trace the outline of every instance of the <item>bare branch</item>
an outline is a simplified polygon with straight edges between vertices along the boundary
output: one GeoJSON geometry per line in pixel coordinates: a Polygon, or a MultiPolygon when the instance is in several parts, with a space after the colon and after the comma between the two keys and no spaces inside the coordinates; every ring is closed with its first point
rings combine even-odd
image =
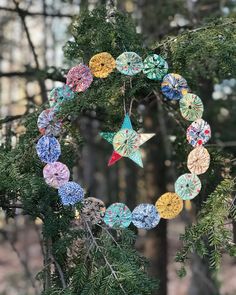
{"type": "Polygon", "coordinates": [[[26,10],[22,9],[18,7],[18,10],[13,8],[4,7],[0,6],[0,10],[4,11],[8,11],[14,13],[19,13],[19,10],[24,17],[29,16],[41,16],[50,17],[67,18],[72,18],[75,16],[70,14],[57,13],[39,12],[30,12],[26,10]]]}
{"type": "Polygon", "coordinates": [[[55,81],[65,82],[65,79],[62,74],[58,71],[53,71],[49,68],[50,69],[40,69],[32,68],[24,71],[20,71],[4,72],[0,72],[0,78],[3,77],[9,77],[7,78],[15,77],[30,78],[33,80],[38,80],[40,76],[41,79],[49,79],[55,81]]]}

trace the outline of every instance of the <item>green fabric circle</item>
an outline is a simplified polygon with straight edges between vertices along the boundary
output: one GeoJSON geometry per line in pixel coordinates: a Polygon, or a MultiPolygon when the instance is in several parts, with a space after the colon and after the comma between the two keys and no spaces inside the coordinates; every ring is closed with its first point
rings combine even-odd
{"type": "Polygon", "coordinates": [[[150,55],[144,60],[143,67],[143,73],[147,75],[147,78],[154,80],[162,80],[163,77],[167,74],[168,70],[168,65],[166,61],[160,56],[156,54],[152,54],[154,55],[150,55]]]}
{"type": "Polygon", "coordinates": [[[175,185],[175,192],[178,196],[184,200],[190,200],[196,197],[199,193],[201,189],[201,182],[198,176],[194,174],[187,173],[182,175],[176,180],[175,185]]]}
{"type": "Polygon", "coordinates": [[[114,149],[119,155],[128,157],[129,156],[135,152],[139,147],[140,140],[140,136],[138,133],[131,129],[123,129],[116,133],[113,140],[113,145],[114,149]]]}
{"type": "Polygon", "coordinates": [[[194,121],[201,118],[203,114],[204,108],[202,101],[197,95],[189,93],[188,93],[183,96],[183,97],[179,102],[180,106],[180,110],[183,117],[184,118],[189,121],[194,121]]]}

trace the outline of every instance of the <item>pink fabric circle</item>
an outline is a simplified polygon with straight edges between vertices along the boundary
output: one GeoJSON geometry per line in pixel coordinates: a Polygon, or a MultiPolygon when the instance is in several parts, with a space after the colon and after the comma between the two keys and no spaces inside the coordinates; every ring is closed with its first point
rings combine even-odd
{"type": "Polygon", "coordinates": [[[83,64],[80,64],[76,66],[71,68],[67,74],[67,78],[66,83],[73,91],[78,92],[84,92],[91,84],[93,80],[93,78],[92,74],[90,70],[87,66],[83,64]]]}
{"type": "Polygon", "coordinates": [[[43,175],[46,183],[50,186],[55,187],[53,188],[58,188],[65,184],[69,181],[70,173],[70,172],[67,166],[64,164],[60,162],[53,162],[55,163],[50,163],[45,166],[43,170],[43,175]]]}

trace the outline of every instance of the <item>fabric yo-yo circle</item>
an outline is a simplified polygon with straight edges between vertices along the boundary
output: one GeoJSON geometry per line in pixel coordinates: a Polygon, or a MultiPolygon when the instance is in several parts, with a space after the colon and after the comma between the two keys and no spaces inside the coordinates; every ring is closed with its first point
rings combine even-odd
{"type": "Polygon", "coordinates": [[[138,228],[143,229],[151,229],[155,227],[156,227],[160,220],[160,217],[157,211],[155,206],[151,204],[140,204],[133,210],[132,215],[132,221],[134,225],[138,228]]]}
{"type": "Polygon", "coordinates": [[[123,74],[132,76],[142,71],[143,67],[143,64],[142,59],[139,55],[134,52],[125,52],[116,58],[116,66],[117,70],[123,74]]]}
{"type": "Polygon", "coordinates": [[[187,173],[182,175],[176,180],[175,185],[175,190],[176,194],[184,200],[190,200],[196,197],[199,193],[201,189],[201,182],[197,175],[189,173],[187,173]]]}
{"type": "Polygon", "coordinates": [[[116,133],[116,134],[113,139],[113,145],[114,149],[119,155],[128,157],[130,155],[136,151],[139,147],[140,143],[140,134],[131,129],[123,129],[116,133]]]}
{"type": "Polygon", "coordinates": [[[87,66],[83,64],[80,64],[76,66],[71,68],[67,74],[67,78],[66,83],[73,91],[78,92],[83,92],[87,89],[88,89],[91,84],[93,80],[93,78],[92,74],[90,70],[87,66]]]}
{"type": "Polygon", "coordinates": [[[190,126],[188,128],[186,133],[187,141],[194,147],[200,146],[206,144],[209,140],[211,137],[211,130],[210,126],[207,122],[202,119],[197,119],[196,121],[192,122],[190,126]]]}
{"type": "Polygon", "coordinates": [[[84,191],[79,184],[76,183],[72,181],[68,182],[59,188],[58,193],[60,197],[61,201],[63,205],[74,205],[82,200],[84,196],[84,191]]]}
{"type": "Polygon", "coordinates": [[[115,60],[112,56],[112,55],[106,52],[102,52],[102,53],[97,54],[92,57],[89,62],[89,66],[92,73],[95,77],[102,78],[106,78],[113,70],[116,66],[116,64],[115,60]]]}
{"type": "Polygon", "coordinates": [[[187,82],[183,77],[178,74],[172,73],[165,75],[161,84],[161,90],[164,96],[170,100],[178,100],[182,98],[184,96],[183,95],[187,94],[187,93],[189,89],[187,83],[187,82]]]}
{"type": "Polygon", "coordinates": [[[105,223],[110,227],[125,228],[129,226],[132,220],[132,214],[130,210],[125,204],[121,203],[114,203],[108,207],[105,213],[104,220],[105,223]]]}
{"type": "Polygon", "coordinates": [[[183,117],[184,118],[189,121],[194,121],[201,118],[204,110],[204,107],[202,101],[197,95],[189,93],[188,93],[183,96],[183,97],[179,102],[180,106],[180,110],[183,117]]]}
{"type": "Polygon", "coordinates": [[[200,146],[198,147],[197,147],[189,153],[187,161],[187,166],[190,172],[194,174],[199,175],[204,173],[208,170],[210,163],[210,155],[206,148],[202,147],[204,146],[200,146]]]}
{"type": "Polygon", "coordinates": [[[46,183],[50,186],[55,187],[53,188],[58,188],[60,187],[69,181],[70,173],[70,172],[67,166],[64,164],[60,162],[53,162],[55,163],[50,163],[45,166],[43,170],[43,175],[46,183]]]}
{"type": "Polygon", "coordinates": [[[162,80],[163,77],[167,74],[168,70],[168,65],[166,61],[160,56],[156,54],[152,54],[154,55],[150,55],[144,60],[143,67],[143,73],[146,74],[147,78],[154,80],[162,80]]]}
{"type": "Polygon", "coordinates": [[[60,145],[58,141],[55,137],[51,136],[49,136],[43,135],[39,140],[36,146],[36,149],[38,156],[42,162],[48,163],[52,163],[56,161],[59,157],[61,153],[61,150],[60,145]]]}
{"type": "Polygon", "coordinates": [[[157,200],[157,201],[155,205],[158,213],[159,213],[160,217],[166,219],[171,219],[176,217],[182,211],[183,207],[183,201],[176,193],[168,192],[164,194],[157,200]]]}
{"type": "Polygon", "coordinates": [[[51,108],[52,109],[47,109],[41,112],[38,118],[37,123],[38,128],[41,134],[46,135],[51,135],[55,136],[59,135],[59,134],[61,130],[62,124],[60,120],[55,119],[55,113],[53,109],[51,108]]]}
{"type": "Polygon", "coordinates": [[[52,89],[49,95],[49,102],[50,106],[55,108],[58,109],[63,101],[69,100],[74,98],[74,93],[68,85],[64,85],[61,87],[57,87],[52,89]]]}
{"type": "Polygon", "coordinates": [[[81,210],[81,217],[88,222],[90,222],[93,224],[100,224],[102,221],[105,214],[106,209],[105,205],[103,201],[99,199],[91,197],[87,197],[89,198],[84,199],[82,203],[83,203],[83,206],[81,210]]]}

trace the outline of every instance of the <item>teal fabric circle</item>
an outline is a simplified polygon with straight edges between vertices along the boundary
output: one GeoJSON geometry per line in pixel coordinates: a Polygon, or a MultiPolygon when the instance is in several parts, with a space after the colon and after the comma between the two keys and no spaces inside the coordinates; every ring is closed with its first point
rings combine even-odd
{"type": "Polygon", "coordinates": [[[156,54],[151,54],[153,55],[149,55],[144,61],[143,66],[143,72],[147,77],[148,78],[152,80],[162,80],[165,75],[167,74],[168,70],[168,65],[166,61],[160,56],[156,54]]]}
{"type": "Polygon", "coordinates": [[[175,185],[175,191],[178,196],[184,200],[190,200],[196,197],[199,193],[201,189],[201,182],[198,176],[194,174],[187,173],[182,175],[176,180],[175,185]]]}
{"type": "Polygon", "coordinates": [[[130,210],[125,204],[121,203],[114,203],[108,207],[105,213],[104,221],[109,227],[120,228],[125,228],[129,226],[131,222],[132,218],[132,214],[130,210]]]}
{"type": "Polygon", "coordinates": [[[139,55],[134,52],[125,52],[116,58],[116,66],[117,70],[123,74],[132,76],[142,71],[143,65],[142,59],[139,55]]]}

